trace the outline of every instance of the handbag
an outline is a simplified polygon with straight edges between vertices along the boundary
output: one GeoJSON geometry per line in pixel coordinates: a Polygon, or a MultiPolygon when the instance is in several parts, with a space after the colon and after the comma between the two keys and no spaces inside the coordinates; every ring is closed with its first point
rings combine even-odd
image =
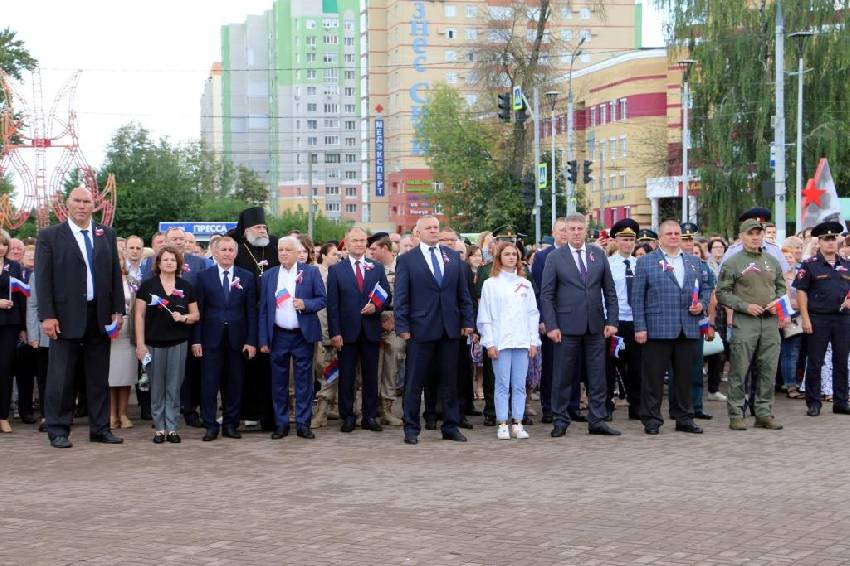
{"type": "Polygon", "coordinates": [[[786,326],[782,329],[783,337],[787,339],[791,338],[804,332],[798,318],[792,318],[786,326]]]}
{"type": "Polygon", "coordinates": [[[724,351],[724,347],[723,342],[719,334],[715,333],[715,338],[711,341],[707,341],[703,338],[703,356],[704,358],[709,356],[718,354],[724,351]]]}

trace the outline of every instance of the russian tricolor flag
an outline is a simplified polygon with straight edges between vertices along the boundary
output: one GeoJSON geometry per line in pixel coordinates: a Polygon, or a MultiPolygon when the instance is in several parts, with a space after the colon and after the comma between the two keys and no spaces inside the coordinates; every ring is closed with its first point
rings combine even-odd
{"type": "Polygon", "coordinates": [[[10,281],[9,285],[10,293],[18,293],[26,297],[30,297],[30,286],[24,282],[14,277],[10,277],[10,281]]]}
{"type": "Polygon", "coordinates": [[[776,311],[780,321],[785,321],[790,319],[796,313],[791,306],[790,300],[787,294],[779,298],[776,303],[776,311]]]}
{"type": "Polygon", "coordinates": [[[332,362],[327,365],[323,371],[323,375],[325,378],[327,384],[331,384],[338,378],[339,374],[338,364],[338,360],[335,358],[332,362]]]}
{"type": "Polygon", "coordinates": [[[182,298],[185,297],[183,290],[177,289],[176,288],[172,291],[171,296],[176,297],[182,298]]]}
{"type": "Polygon", "coordinates": [[[708,333],[710,325],[709,319],[707,317],[703,318],[699,321],[699,329],[702,336],[706,336],[708,333]]]}
{"type": "Polygon", "coordinates": [[[376,283],[376,284],[370,296],[370,300],[377,308],[381,308],[384,304],[388,297],[388,293],[381,287],[380,283],[376,283]]]}
{"type": "Polygon", "coordinates": [[[275,293],[275,299],[276,307],[279,308],[288,300],[291,298],[291,294],[289,292],[286,288],[282,288],[275,293]]]}
{"type": "Polygon", "coordinates": [[[692,304],[696,305],[699,301],[699,288],[700,290],[699,278],[695,278],[694,283],[691,294],[692,298],[692,304]]]}
{"type": "Polygon", "coordinates": [[[110,339],[115,340],[119,335],[120,331],[118,321],[114,320],[111,324],[105,326],[106,332],[110,339]]]}
{"type": "Polygon", "coordinates": [[[152,293],[150,302],[150,306],[159,306],[167,309],[169,302],[168,300],[152,293]]]}

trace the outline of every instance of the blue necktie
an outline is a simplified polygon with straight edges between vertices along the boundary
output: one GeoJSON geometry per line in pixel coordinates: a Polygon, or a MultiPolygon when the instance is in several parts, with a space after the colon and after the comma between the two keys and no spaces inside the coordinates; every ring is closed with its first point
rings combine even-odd
{"type": "Polygon", "coordinates": [[[222,287],[224,295],[225,304],[229,303],[230,282],[229,281],[229,270],[224,270],[223,274],[222,287]]]}
{"type": "Polygon", "coordinates": [[[92,293],[94,299],[96,286],[95,283],[95,269],[93,255],[93,245],[91,240],[88,234],[88,230],[80,230],[83,236],[86,249],[87,258],[89,270],[91,274],[92,282],[92,293]]]}
{"type": "Polygon", "coordinates": [[[431,257],[431,261],[434,273],[434,277],[438,285],[442,285],[443,276],[440,269],[440,264],[437,258],[435,251],[436,247],[429,247],[431,257]]]}

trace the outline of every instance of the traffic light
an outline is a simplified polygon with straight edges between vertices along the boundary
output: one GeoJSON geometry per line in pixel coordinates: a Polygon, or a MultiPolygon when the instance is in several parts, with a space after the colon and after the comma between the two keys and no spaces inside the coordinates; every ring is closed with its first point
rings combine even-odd
{"type": "Polygon", "coordinates": [[[583,169],[583,181],[586,186],[591,183],[593,179],[592,174],[592,166],[593,162],[589,160],[584,160],[583,169]]]}
{"type": "Polygon", "coordinates": [[[511,122],[512,104],[512,96],[510,92],[498,94],[498,116],[503,122],[511,122]]]}
{"type": "Polygon", "coordinates": [[[568,164],[567,171],[567,177],[568,181],[574,184],[577,183],[577,160],[569,160],[567,166],[568,164]]]}
{"type": "Polygon", "coordinates": [[[522,180],[520,192],[521,194],[521,199],[523,203],[527,208],[531,208],[534,206],[535,196],[535,179],[533,175],[528,175],[522,180]]]}
{"type": "Polygon", "coordinates": [[[516,121],[520,124],[524,124],[528,117],[527,110],[527,105],[524,98],[522,104],[522,108],[516,112],[516,121]]]}

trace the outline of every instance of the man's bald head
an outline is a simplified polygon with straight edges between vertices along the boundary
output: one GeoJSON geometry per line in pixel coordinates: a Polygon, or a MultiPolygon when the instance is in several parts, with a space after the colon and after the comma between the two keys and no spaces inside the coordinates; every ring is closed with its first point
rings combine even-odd
{"type": "Polygon", "coordinates": [[[92,194],[85,186],[79,186],[71,191],[66,200],[69,220],[81,228],[88,229],[91,219],[94,206],[92,194]]]}

